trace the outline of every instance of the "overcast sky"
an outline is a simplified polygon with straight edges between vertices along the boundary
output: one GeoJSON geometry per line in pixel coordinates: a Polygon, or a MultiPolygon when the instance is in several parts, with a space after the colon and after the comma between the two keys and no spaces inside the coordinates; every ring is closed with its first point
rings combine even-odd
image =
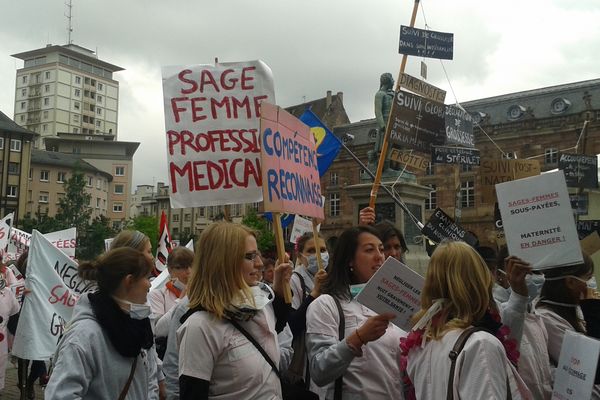
{"type": "MultiPolygon", "coordinates": [[[[167,180],[166,153],[160,68],[164,65],[206,64],[218,57],[220,62],[262,59],[273,70],[277,103],[285,107],[325,96],[326,91],[343,92],[345,108],[352,122],[373,117],[373,96],[379,85],[379,75],[386,71],[397,77],[401,59],[397,51],[400,25],[409,25],[413,3],[409,0],[360,1],[356,0],[178,0],[113,0],[91,1],[73,0],[73,43],[98,51],[100,59],[126,68],[113,76],[120,84],[118,140],[142,142],[134,158],[134,185],[167,180]]],[[[600,0],[507,0],[503,1],[447,0],[422,0],[415,27],[424,28],[426,18],[429,29],[455,33],[454,61],[443,61],[450,81],[445,76],[439,60],[428,59],[429,82],[448,91],[447,104],[455,101],[450,85],[460,102],[495,95],[600,77],[600,0]]],[[[12,117],[14,112],[15,71],[23,64],[9,55],[53,44],[65,44],[67,40],[66,0],[19,0],[3,6],[0,30],[0,110],[12,117]]],[[[409,57],[407,72],[418,77],[421,58],[409,57]]]]}

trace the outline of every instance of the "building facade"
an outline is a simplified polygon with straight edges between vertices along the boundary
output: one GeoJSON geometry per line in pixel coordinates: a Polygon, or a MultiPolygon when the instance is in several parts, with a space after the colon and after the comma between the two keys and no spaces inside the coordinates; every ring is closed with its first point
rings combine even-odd
{"type": "Polygon", "coordinates": [[[119,83],[113,79],[113,73],[123,70],[123,68],[98,59],[94,52],[73,44],[60,46],[51,45],[38,49],[12,55],[24,61],[24,67],[17,70],[15,93],[14,119],[18,124],[40,135],[35,147],[43,149],[43,141],[45,137],[53,136],[60,132],[78,134],[83,136],[102,135],[112,136],[116,139],[118,131],[118,115],[119,83]]]}

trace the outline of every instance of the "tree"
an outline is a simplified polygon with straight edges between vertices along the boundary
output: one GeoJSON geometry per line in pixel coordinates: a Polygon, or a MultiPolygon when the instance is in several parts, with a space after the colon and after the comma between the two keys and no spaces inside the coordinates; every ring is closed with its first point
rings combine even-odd
{"type": "Polygon", "coordinates": [[[259,250],[263,253],[265,253],[273,251],[275,247],[275,240],[273,232],[271,231],[265,218],[257,214],[256,210],[252,209],[249,209],[243,219],[241,223],[257,231],[258,235],[257,242],[259,250]]]}
{"type": "Polygon", "coordinates": [[[55,219],[59,221],[67,228],[74,227],[77,229],[77,234],[79,239],[86,235],[87,229],[89,225],[92,211],[90,205],[91,194],[87,193],[85,189],[86,183],[85,177],[77,165],[72,175],[64,184],[65,194],[59,201],[59,208],[55,219]]]}
{"type": "Polygon", "coordinates": [[[118,233],[110,227],[110,220],[104,216],[99,216],[89,225],[86,232],[82,237],[76,250],[76,257],[80,260],[92,260],[103,252],[104,252],[104,240],[113,237],[118,233]]]}
{"type": "Polygon", "coordinates": [[[37,230],[43,234],[56,231],[61,230],[65,228],[62,222],[53,217],[50,217],[46,214],[40,212],[40,208],[38,205],[38,210],[33,217],[29,214],[19,221],[18,227],[27,233],[32,233],[33,229],[37,230]]]}
{"type": "Polygon", "coordinates": [[[140,215],[133,218],[128,224],[128,228],[132,229],[137,230],[145,234],[151,240],[152,248],[156,250],[157,243],[158,239],[158,219],[154,216],[150,216],[140,215]]]}

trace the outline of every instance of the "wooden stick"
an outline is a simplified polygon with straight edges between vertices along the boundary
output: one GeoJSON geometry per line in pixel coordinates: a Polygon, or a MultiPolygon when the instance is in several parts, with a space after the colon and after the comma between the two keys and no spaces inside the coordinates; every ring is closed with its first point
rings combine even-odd
{"type": "MultiPolygon", "coordinates": [[[[278,258],[281,264],[282,263],[286,262],[285,258],[286,258],[285,248],[283,234],[283,230],[281,222],[281,214],[273,211],[273,224],[278,258]]],[[[289,282],[284,282],[283,291],[284,289],[284,299],[287,304],[291,304],[292,300],[292,296],[291,289],[289,282]]]]}
{"type": "Polygon", "coordinates": [[[319,238],[319,234],[317,229],[318,225],[318,221],[314,218],[312,218],[313,239],[315,244],[316,252],[316,257],[318,268],[319,271],[323,270],[323,264],[321,256],[320,248],[318,242],[319,238]]]}
{"type": "MultiPolygon", "coordinates": [[[[370,201],[369,206],[374,209],[380,184],[387,151],[388,144],[392,123],[392,117],[394,114],[396,100],[394,97],[389,115],[383,140],[375,178],[370,195],[370,201]]],[[[401,87],[400,82],[406,66],[408,56],[405,53],[402,58],[400,69],[396,83],[395,94],[399,91],[401,87]]],[[[415,0],[410,23],[410,27],[414,27],[416,16],[418,10],[419,0],[415,0]]]]}

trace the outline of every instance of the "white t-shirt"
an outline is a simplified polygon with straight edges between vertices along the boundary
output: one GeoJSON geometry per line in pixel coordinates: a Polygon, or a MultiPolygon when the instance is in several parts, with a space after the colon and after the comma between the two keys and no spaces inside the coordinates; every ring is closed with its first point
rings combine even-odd
{"type": "MultiPolygon", "coordinates": [[[[507,358],[502,344],[496,337],[487,332],[477,331],[470,336],[457,359],[454,377],[454,399],[458,400],[483,399],[495,399],[502,400],[507,398],[507,377],[513,400],[532,398],[523,381],[507,358]]],[[[446,399],[451,365],[449,354],[463,330],[453,330],[446,333],[441,339],[427,342],[423,348],[417,346],[411,349],[408,356],[407,372],[414,386],[416,397],[420,399],[446,399]]]]}
{"type": "MultiPolygon", "coordinates": [[[[379,339],[362,346],[363,356],[354,358],[344,374],[343,383],[343,398],[357,398],[373,400],[378,399],[404,399],[403,386],[398,362],[400,338],[406,335],[404,331],[390,323],[386,333],[379,339]]],[[[308,307],[306,334],[326,335],[338,338],[339,316],[338,310],[333,299],[330,295],[321,295],[308,307]]],[[[349,336],[369,318],[377,314],[354,300],[350,301],[342,300],[341,304],[345,319],[345,337],[349,336]]],[[[331,382],[327,387],[327,398],[332,400],[335,382],[331,382]]]]}
{"type": "Polygon", "coordinates": [[[148,295],[148,299],[151,309],[153,315],[156,320],[165,314],[172,308],[177,304],[178,297],[165,286],[162,287],[162,288],[151,290],[148,295]]]}
{"type": "MultiPolygon", "coordinates": [[[[252,343],[227,320],[218,320],[209,312],[196,312],[190,316],[177,331],[177,338],[179,350],[179,374],[209,381],[209,399],[230,400],[254,399],[269,400],[282,398],[281,388],[279,379],[268,363],[252,343]]],[[[278,366],[280,357],[275,328],[275,319],[271,305],[269,305],[249,321],[240,323],[257,341],[278,366]]]]}

